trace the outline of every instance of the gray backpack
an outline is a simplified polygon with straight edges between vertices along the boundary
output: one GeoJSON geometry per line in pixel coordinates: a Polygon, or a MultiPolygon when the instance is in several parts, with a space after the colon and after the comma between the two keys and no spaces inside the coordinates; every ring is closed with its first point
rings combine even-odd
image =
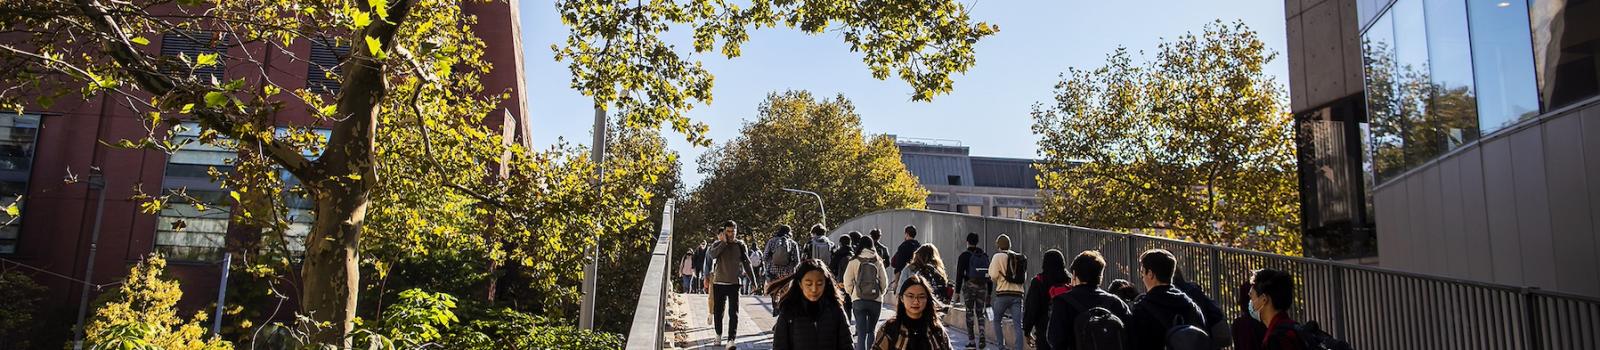
{"type": "Polygon", "coordinates": [[[831,260],[832,252],[832,244],[825,238],[819,238],[821,237],[811,240],[810,258],[816,259],[820,259],[825,263],[831,260]]]}
{"type": "Polygon", "coordinates": [[[882,269],[879,259],[875,258],[857,258],[858,263],[856,275],[856,288],[850,293],[855,299],[862,300],[877,300],[881,297],[883,286],[881,285],[882,277],[879,275],[882,269]]]}

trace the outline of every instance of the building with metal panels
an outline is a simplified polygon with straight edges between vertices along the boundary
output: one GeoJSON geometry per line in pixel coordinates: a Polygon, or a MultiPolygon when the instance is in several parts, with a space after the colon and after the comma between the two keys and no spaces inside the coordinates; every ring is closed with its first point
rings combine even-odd
{"type": "Polygon", "coordinates": [[[927,199],[927,209],[956,212],[983,216],[1028,219],[1042,208],[1036,179],[1037,171],[1032,166],[1034,160],[1030,159],[971,156],[969,148],[954,140],[895,138],[902,160],[906,167],[930,193],[927,199]]]}

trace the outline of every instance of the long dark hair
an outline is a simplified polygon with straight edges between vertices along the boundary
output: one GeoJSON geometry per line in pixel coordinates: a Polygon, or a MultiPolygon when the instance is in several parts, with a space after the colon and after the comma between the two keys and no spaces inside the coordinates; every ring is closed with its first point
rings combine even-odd
{"type": "Polygon", "coordinates": [[[1070,279],[1066,268],[1067,268],[1063,253],[1056,249],[1050,249],[1043,254],[1042,265],[1043,269],[1040,274],[1043,276],[1044,281],[1050,284],[1056,284],[1065,282],[1070,279]]]}
{"type": "Polygon", "coordinates": [[[813,258],[802,261],[793,273],[771,282],[765,286],[766,294],[770,296],[775,300],[775,308],[781,315],[785,309],[798,309],[805,298],[801,288],[801,282],[805,275],[813,271],[820,271],[824,278],[824,292],[819,302],[824,306],[843,307],[843,299],[831,273],[820,259],[813,258]]]}
{"type": "MultiPolygon", "coordinates": [[[[901,285],[898,295],[903,296],[911,286],[922,286],[927,294],[928,303],[921,320],[932,320],[932,324],[939,325],[939,310],[944,309],[944,305],[942,305],[934,295],[935,292],[928,280],[920,275],[916,274],[910,274],[901,285]]],[[[896,314],[896,319],[903,322],[911,320],[907,312],[904,301],[897,301],[896,314]]]]}

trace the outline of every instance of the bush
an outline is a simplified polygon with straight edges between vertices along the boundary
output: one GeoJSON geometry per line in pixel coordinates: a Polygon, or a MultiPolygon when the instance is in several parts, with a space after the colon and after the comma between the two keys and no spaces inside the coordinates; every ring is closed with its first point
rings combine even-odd
{"type": "Polygon", "coordinates": [[[491,309],[467,309],[462,313],[470,313],[464,323],[467,327],[459,327],[444,339],[446,348],[480,350],[545,349],[597,350],[609,350],[623,348],[624,342],[620,334],[598,332],[577,329],[569,325],[563,325],[546,318],[518,312],[509,308],[495,308],[491,309]]]}
{"type": "Polygon", "coordinates": [[[165,266],[165,260],[155,254],[135,265],[117,293],[109,296],[109,302],[97,309],[94,318],[85,330],[85,341],[91,349],[141,349],[184,350],[231,350],[232,344],[214,337],[208,337],[205,329],[201,325],[206,318],[204,311],[196,314],[190,321],[186,322],[177,316],[175,306],[182,295],[178,282],[164,279],[160,276],[165,266]]]}
{"type": "Polygon", "coordinates": [[[36,283],[29,277],[15,271],[0,272],[0,349],[29,349],[38,344],[33,344],[32,339],[37,337],[35,325],[38,314],[37,306],[42,302],[46,288],[36,283]]]}

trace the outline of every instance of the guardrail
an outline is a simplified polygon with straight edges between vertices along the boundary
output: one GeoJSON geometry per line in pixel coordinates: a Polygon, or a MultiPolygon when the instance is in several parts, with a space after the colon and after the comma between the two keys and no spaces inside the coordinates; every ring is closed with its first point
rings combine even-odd
{"type": "MultiPolygon", "coordinates": [[[[831,231],[830,238],[855,230],[865,233],[876,227],[882,229],[883,244],[892,249],[903,240],[902,227],[914,224],[919,230],[918,241],[935,245],[953,276],[956,258],[966,249],[965,237],[968,232],[980,234],[980,246],[992,254],[995,236],[1008,234],[1018,252],[1030,256],[1030,273],[1042,269],[1041,255],[1049,249],[1060,249],[1068,260],[1082,250],[1099,250],[1109,262],[1104,280],[1123,279],[1136,280],[1129,267],[1137,266],[1138,253],[1148,249],[1166,248],[1179,258],[1181,269],[1190,280],[1202,286],[1233,320],[1244,312],[1234,304],[1236,289],[1254,269],[1271,268],[1292,272],[1296,277],[1296,302],[1290,313],[1299,321],[1317,320],[1325,330],[1361,349],[1600,349],[1600,299],[1526,288],[1388,270],[1375,267],[1295,257],[1139,235],[1022,220],[973,216],[957,213],[902,209],[876,212],[848,220],[831,231]]],[[[1576,278],[1597,278],[1593,276],[1572,276],[1576,278]]]]}
{"type": "Polygon", "coordinates": [[[626,344],[626,349],[633,350],[662,349],[668,344],[665,337],[667,296],[669,296],[672,276],[670,254],[672,242],[672,227],[675,202],[669,199],[662,216],[662,225],[654,247],[647,271],[640,289],[638,302],[626,344]]]}

